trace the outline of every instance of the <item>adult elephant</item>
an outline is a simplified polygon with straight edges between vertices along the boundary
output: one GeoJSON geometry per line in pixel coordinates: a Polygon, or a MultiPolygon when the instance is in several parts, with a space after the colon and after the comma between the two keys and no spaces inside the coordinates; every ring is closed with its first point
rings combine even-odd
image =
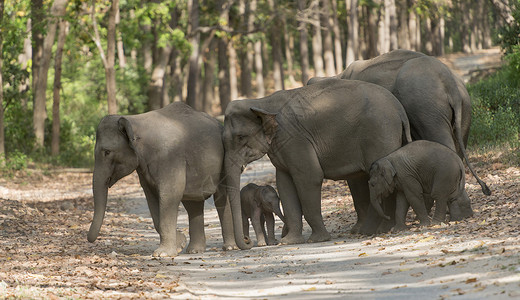
{"type": "MultiPolygon", "coordinates": [[[[340,74],[334,77],[342,79],[360,80],[377,84],[392,92],[404,107],[409,118],[412,138],[416,140],[428,140],[438,142],[457,152],[461,158],[465,159],[469,169],[480,185],[484,194],[490,195],[491,191],[488,187],[477,175],[469,161],[465,150],[467,143],[471,121],[471,100],[462,80],[445,65],[436,58],[417,52],[406,50],[395,50],[368,60],[362,60],[353,62],[340,74]]],[[[307,84],[312,84],[326,78],[311,78],[307,84]]]]}
{"type": "Polygon", "coordinates": [[[225,113],[223,141],[226,153],[224,161],[227,184],[231,204],[236,244],[243,250],[253,246],[244,242],[240,196],[240,176],[243,166],[267,154],[276,168],[277,186],[282,203],[288,231],[281,243],[291,244],[304,242],[302,231],[302,213],[312,230],[309,242],[318,242],[330,239],[330,235],[325,228],[321,213],[321,186],[324,178],[336,180],[346,179],[352,192],[358,219],[356,227],[365,221],[370,201],[368,185],[368,171],[374,161],[392,152],[411,140],[408,121],[404,109],[392,94],[380,86],[360,81],[329,79],[312,85],[290,90],[277,92],[265,98],[234,101],[229,104],[225,113]]]}
{"type": "Polygon", "coordinates": [[[95,209],[93,220],[88,235],[88,240],[94,243],[99,233],[106,209],[108,189],[120,179],[136,170],[147,200],[155,228],[160,236],[160,246],[152,255],[157,256],[176,256],[178,252],[176,231],[178,210],[181,200],[188,213],[190,241],[187,249],[188,253],[204,252],[206,245],[203,216],[204,200],[213,195],[221,224],[225,250],[236,248],[234,241],[230,208],[222,178],[224,151],[222,140],[222,125],[215,119],[204,113],[198,112],[183,103],[173,103],[161,109],[141,114],[128,116],[110,115],[102,119],[97,129],[95,151],[95,164],[93,178],[93,189],[95,209]]]}

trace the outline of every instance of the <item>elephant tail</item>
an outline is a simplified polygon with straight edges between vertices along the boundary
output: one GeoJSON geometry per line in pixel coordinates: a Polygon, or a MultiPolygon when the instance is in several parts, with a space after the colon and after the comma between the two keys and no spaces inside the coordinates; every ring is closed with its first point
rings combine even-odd
{"type": "Polygon", "coordinates": [[[457,141],[459,147],[468,167],[470,171],[477,181],[481,187],[483,193],[488,196],[491,195],[491,191],[485,182],[480,179],[474,170],[471,164],[467,155],[463,141],[462,134],[461,124],[462,116],[462,108],[453,106],[454,101],[452,101],[452,111],[455,118],[454,123],[454,128],[457,141]]]}
{"type": "Polygon", "coordinates": [[[402,144],[403,146],[412,142],[411,132],[409,120],[403,107],[401,110],[400,108],[400,115],[402,123],[402,144]]]}

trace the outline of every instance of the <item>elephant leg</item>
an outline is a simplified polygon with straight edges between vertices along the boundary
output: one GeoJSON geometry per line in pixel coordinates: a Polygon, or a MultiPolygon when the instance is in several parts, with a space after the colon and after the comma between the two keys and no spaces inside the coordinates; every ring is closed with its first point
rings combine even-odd
{"type": "Polygon", "coordinates": [[[169,181],[163,182],[158,186],[159,204],[159,227],[160,243],[159,248],[154,251],[153,256],[158,257],[173,257],[177,255],[177,224],[178,210],[185,188],[185,169],[179,165],[172,165],[167,174],[158,174],[158,178],[175,178],[174,182],[169,181]]]}
{"type": "Polygon", "coordinates": [[[154,227],[159,234],[160,227],[159,206],[159,202],[158,198],[155,193],[153,193],[151,189],[150,189],[146,183],[145,185],[141,179],[141,185],[145,194],[145,195],[149,209],[154,225],[154,227]]]}
{"type": "Polygon", "coordinates": [[[223,239],[223,250],[233,250],[238,248],[235,242],[233,226],[232,219],[231,209],[224,186],[219,185],[214,195],[214,200],[220,221],[223,239]]]}
{"type": "Polygon", "coordinates": [[[265,232],[263,219],[262,216],[262,212],[260,208],[255,206],[252,210],[251,215],[252,215],[251,220],[256,237],[257,241],[257,245],[260,247],[268,245],[266,244],[265,237],[264,232],[265,232]]]}
{"type": "Polygon", "coordinates": [[[276,169],[276,178],[277,186],[286,220],[284,227],[285,234],[282,239],[282,244],[292,244],[303,243],[304,239],[302,233],[303,224],[302,221],[302,211],[296,188],[290,175],[283,171],[276,169]]]}
{"type": "Polygon", "coordinates": [[[391,231],[392,228],[396,225],[395,223],[396,201],[396,193],[394,193],[390,195],[384,200],[384,210],[387,215],[391,218],[388,220],[384,218],[383,218],[378,227],[377,232],[378,233],[385,233],[391,231]]]}
{"type": "Polygon", "coordinates": [[[183,205],[187,211],[189,220],[189,232],[190,240],[187,248],[185,253],[204,253],[206,246],[206,240],[204,232],[204,201],[182,201],[183,205]]]}
{"type": "Polygon", "coordinates": [[[399,191],[396,196],[396,207],[395,216],[396,224],[394,228],[394,231],[398,231],[407,230],[407,227],[405,223],[409,207],[409,204],[403,192],[399,191]]]}
{"type": "Polygon", "coordinates": [[[271,213],[265,213],[264,215],[267,227],[267,239],[268,237],[267,244],[270,245],[274,245],[276,244],[275,233],[274,226],[275,228],[275,222],[274,215],[271,213]]]}
{"type": "Polygon", "coordinates": [[[368,183],[369,177],[367,173],[354,178],[350,178],[347,180],[352,196],[357,216],[357,222],[351,229],[351,233],[358,233],[367,235],[371,235],[376,233],[382,219],[374,208],[370,204],[370,195],[368,183]]]}
{"type": "Polygon", "coordinates": [[[251,239],[250,240],[249,231],[249,219],[246,214],[242,212],[242,224],[243,228],[244,238],[245,239],[247,243],[249,243],[251,239]]]}
{"type": "MultiPolygon", "coordinates": [[[[427,226],[431,224],[428,212],[425,201],[423,197],[423,190],[421,184],[414,178],[407,177],[402,187],[406,199],[414,211],[418,218],[420,222],[420,226],[427,226]]],[[[435,198],[432,194],[432,198],[435,199],[435,198]]]]}

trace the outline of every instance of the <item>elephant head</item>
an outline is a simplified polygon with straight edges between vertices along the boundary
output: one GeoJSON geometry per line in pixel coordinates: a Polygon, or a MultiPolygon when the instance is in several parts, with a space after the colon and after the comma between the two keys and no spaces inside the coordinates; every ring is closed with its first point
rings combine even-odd
{"type": "Polygon", "coordinates": [[[133,172],[138,167],[138,157],[135,150],[135,142],[139,139],[135,134],[130,122],[127,118],[115,115],[111,115],[102,119],[97,129],[96,135],[95,154],[95,163],[93,176],[94,214],[93,220],[88,235],[88,241],[93,242],[97,239],[104,217],[107,202],[108,188],[114,185],[117,181],[133,172]]]}
{"type": "Polygon", "coordinates": [[[242,224],[242,220],[240,196],[240,176],[244,166],[251,162],[260,158],[267,153],[277,128],[276,115],[259,108],[251,107],[248,100],[230,102],[226,110],[224,125],[223,139],[225,150],[224,168],[225,170],[227,190],[229,197],[232,210],[235,239],[237,244],[240,249],[250,249],[253,245],[245,243],[242,224]]]}
{"type": "Polygon", "coordinates": [[[470,200],[465,190],[463,188],[461,191],[461,195],[457,200],[448,202],[448,206],[450,214],[450,221],[459,221],[464,219],[473,215],[474,213],[472,209],[470,200]]]}
{"type": "Polygon", "coordinates": [[[372,205],[379,215],[389,220],[391,218],[385,214],[382,208],[382,200],[390,196],[394,192],[395,186],[395,179],[396,171],[390,161],[386,159],[381,159],[372,164],[369,174],[370,176],[369,182],[370,194],[370,200],[372,205]]]}
{"type": "Polygon", "coordinates": [[[268,185],[268,186],[261,187],[257,190],[254,198],[256,203],[263,211],[271,212],[275,213],[285,224],[285,218],[281,211],[280,206],[280,199],[276,191],[273,187],[268,185]]]}

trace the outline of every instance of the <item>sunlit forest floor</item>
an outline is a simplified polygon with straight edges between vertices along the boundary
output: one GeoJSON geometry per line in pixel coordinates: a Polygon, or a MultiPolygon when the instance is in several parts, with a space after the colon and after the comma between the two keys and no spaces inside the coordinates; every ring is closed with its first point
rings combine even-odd
{"type": "MultiPolygon", "coordinates": [[[[468,220],[421,228],[413,221],[413,212],[409,213],[410,231],[370,237],[351,235],[348,230],[355,223],[356,217],[348,189],[344,182],[326,181],[323,186],[322,210],[327,227],[334,239],[325,243],[265,247],[244,251],[222,252],[220,230],[214,207],[208,204],[206,208],[207,252],[201,255],[181,254],[173,259],[152,259],[151,254],[158,245],[158,235],[154,229],[135,173],[117,183],[109,192],[108,209],[99,239],[94,243],[87,243],[86,236],[93,213],[93,202],[91,190],[91,174],[67,172],[25,172],[0,181],[0,298],[39,298],[48,299],[71,298],[206,298],[219,297],[330,298],[350,296],[358,298],[398,297],[420,295],[430,298],[449,298],[456,295],[472,299],[490,297],[494,299],[520,297],[520,167],[501,163],[501,153],[496,151],[471,155],[477,171],[494,193],[490,196],[484,196],[475,180],[468,174],[466,187],[476,214],[468,220]]],[[[180,211],[179,227],[187,236],[187,219],[185,211],[180,211]]],[[[278,220],[276,231],[278,239],[281,232],[281,224],[278,220]]],[[[306,226],[303,233],[308,236],[311,230],[306,226]]],[[[266,180],[274,185],[273,177],[266,180]]]]}

